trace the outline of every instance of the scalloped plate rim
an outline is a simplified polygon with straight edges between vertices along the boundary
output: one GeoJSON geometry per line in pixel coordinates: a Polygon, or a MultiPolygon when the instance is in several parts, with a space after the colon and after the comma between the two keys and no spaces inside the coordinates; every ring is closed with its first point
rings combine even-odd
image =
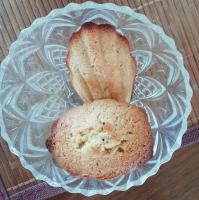
{"type": "MultiPolygon", "coordinates": [[[[156,32],[165,40],[169,43],[169,46],[177,57],[180,64],[180,71],[182,72],[184,80],[186,87],[187,96],[186,97],[186,108],[185,112],[183,116],[183,121],[182,126],[180,130],[179,135],[175,143],[169,153],[165,157],[165,158],[156,164],[156,168],[151,172],[149,176],[144,175],[141,180],[139,185],[145,183],[146,179],[156,174],[159,169],[161,165],[169,161],[176,150],[180,148],[182,137],[185,132],[187,128],[187,119],[191,111],[191,100],[193,93],[192,89],[189,83],[190,81],[190,77],[186,69],[185,70],[182,54],[178,51],[174,40],[170,37],[164,32],[162,27],[154,24],[144,15],[136,12],[128,6],[121,6],[111,3],[106,3],[100,4],[90,1],[80,4],[74,3],[70,3],[66,5],[66,6],[62,8],[58,8],[53,10],[46,16],[35,19],[29,27],[22,30],[19,35],[16,41],[11,44],[8,55],[6,57],[2,62],[0,66],[0,71],[4,72],[5,68],[4,67],[7,61],[12,58],[13,52],[19,41],[24,39],[24,33],[31,32],[33,28],[39,25],[37,24],[42,24],[45,20],[49,18],[54,17],[58,14],[72,9],[73,11],[78,10],[89,8],[114,10],[118,10],[119,12],[126,13],[126,12],[131,15],[135,15],[143,22],[148,25],[156,32]]],[[[60,185],[55,184],[55,183],[45,176],[38,172],[26,161],[18,150],[14,148],[12,143],[7,135],[3,126],[3,121],[1,117],[2,113],[2,110],[0,106],[0,119],[1,135],[8,144],[9,148],[11,152],[18,156],[24,168],[30,170],[34,177],[37,179],[45,181],[52,186],[59,187],[60,185]]],[[[85,189],[71,188],[65,185],[61,187],[72,193],[80,193],[86,196],[91,196],[97,194],[106,195],[116,190],[123,191],[128,189],[133,186],[136,186],[132,181],[129,185],[125,184],[121,187],[122,186],[116,186],[103,191],[103,194],[100,190],[95,190],[89,191],[85,189]]],[[[2,73],[1,72],[0,77],[0,83],[1,85],[2,73]]]]}

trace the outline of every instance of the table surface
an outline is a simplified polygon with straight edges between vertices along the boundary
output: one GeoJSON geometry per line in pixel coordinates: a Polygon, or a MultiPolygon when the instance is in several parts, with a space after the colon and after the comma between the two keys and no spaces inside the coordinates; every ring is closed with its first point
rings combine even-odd
{"type": "MultiPolygon", "coordinates": [[[[126,5],[145,15],[154,23],[162,26],[168,35],[175,39],[177,47],[183,55],[186,68],[189,72],[191,79],[191,85],[194,92],[192,100],[192,111],[188,121],[189,128],[199,124],[199,92],[199,18],[199,0],[114,0],[110,1],[95,1],[99,3],[112,2],[121,5],[126,5]]],[[[169,163],[162,168],[157,176],[150,178],[144,186],[131,189],[127,192],[117,192],[108,196],[107,199],[130,199],[138,197],[140,199],[148,199],[151,193],[159,195],[152,199],[199,199],[199,192],[198,188],[199,184],[199,165],[198,161],[199,157],[198,153],[199,149],[198,145],[187,147],[175,154],[175,158],[169,163]]],[[[39,17],[47,15],[53,8],[63,7],[70,2],[75,2],[80,3],[84,1],[50,0],[0,0],[0,60],[1,62],[8,53],[10,44],[15,41],[20,31],[31,24],[33,20],[39,17]]],[[[33,178],[30,172],[22,167],[17,157],[10,153],[6,144],[0,137],[0,176],[3,181],[8,194],[10,195],[36,184],[39,182],[33,178]]],[[[64,197],[68,199],[74,199],[81,197],[66,193],[64,197]]],[[[57,199],[62,199],[63,196],[54,198],[57,199]]],[[[102,198],[95,197],[91,199],[100,199],[102,198]]]]}

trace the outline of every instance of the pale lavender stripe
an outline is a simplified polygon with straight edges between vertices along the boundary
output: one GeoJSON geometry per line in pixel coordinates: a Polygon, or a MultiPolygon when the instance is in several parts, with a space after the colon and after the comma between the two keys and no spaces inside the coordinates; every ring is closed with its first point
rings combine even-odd
{"type": "MultiPolygon", "coordinates": [[[[65,192],[65,190],[61,188],[57,188],[49,186],[47,183],[43,182],[34,186],[27,188],[24,190],[15,194],[10,196],[10,200],[42,200],[47,199],[54,196],[61,194],[65,192]]],[[[198,142],[199,142],[199,125],[196,126],[187,130],[186,134],[183,137],[182,146],[184,146],[198,142]]],[[[5,200],[7,196],[7,195],[3,186],[3,184],[1,184],[1,179],[0,181],[0,194],[5,195],[5,200]]],[[[1,196],[0,196],[0,200],[1,200],[1,196]]]]}
{"type": "Polygon", "coordinates": [[[7,200],[8,199],[8,195],[7,194],[3,183],[1,177],[0,178],[0,200],[7,200]]]}
{"type": "Polygon", "coordinates": [[[182,146],[184,146],[199,142],[199,125],[195,126],[191,128],[188,129],[184,135],[182,141],[182,146]]]}
{"type": "Polygon", "coordinates": [[[10,195],[10,200],[44,200],[57,195],[65,192],[66,191],[62,188],[58,188],[50,186],[47,183],[43,182],[34,186],[27,188],[22,191],[15,194],[11,196],[10,195]]]}

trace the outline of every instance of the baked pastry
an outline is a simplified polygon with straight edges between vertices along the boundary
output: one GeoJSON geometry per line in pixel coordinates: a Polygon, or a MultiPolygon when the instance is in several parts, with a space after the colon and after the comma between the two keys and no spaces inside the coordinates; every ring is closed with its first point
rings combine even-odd
{"type": "Polygon", "coordinates": [[[85,102],[88,102],[99,99],[114,99],[120,101],[124,101],[129,102],[131,98],[133,84],[135,76],[136,68],[136,64],[135,59],[131,56],[129,44],[127,39],[123,36],[117,33],[113,27],[107,24],[102,24],[98,25],[93,23],[85,23],[78,32],[73,33],[69,41],[69,50],[67,54],[67,65],[70,71],[70,79],[72,84],[74,88],[80,96],[85,102]]]}
{"type": "Polygon", "coordinates": [[[82,177],[86,176],[98,179],[110,179],[125,173],[131,168],[136,167],[144,163],[152,157],[152,136],[150,126],[148,122],[146,113],[142,109],[123,102],[118,102],[114,100],[107,99],[105,100],[97,100],[69,110],[66,114],[55,123],[52,128],[52,134],[48,140],[47,145],[55,163],[72,174],[82,177]]]}

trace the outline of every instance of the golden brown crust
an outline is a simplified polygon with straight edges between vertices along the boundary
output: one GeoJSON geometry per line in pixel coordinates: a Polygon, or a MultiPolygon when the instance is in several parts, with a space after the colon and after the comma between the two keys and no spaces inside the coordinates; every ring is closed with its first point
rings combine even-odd
{"type": "Polygon", "coordinates": [[[152,157],[152,136],[150,126],[148,122],[146,113],[141,109],[126,103],[122,103],[112,100],[107,99],[105,100],[97,100],[79,107],[70,110],[61,118],[56,122],[52,128],[52,134],[49,140],[48,148],[49,148],[55,162],[59,166],[70,172],[71,174],[83,177],[84,175],[98,179],[110,179],[125,173],[130,169],[128,168],[136,167],[143,164],[152,157]]]}
{"type": "Polygon", "coordinates": [[[114,99],[119,101],[123,101],[130,102],[131,96],[135,75],[136,69],[136,64],[135,59],[131,56],[130,51],[130,47],[127,39],[123,36],[116,32],[113,26],[106,24],[102,24],[98,25],[93,23],[85,23],[78,32],[73,33],[73,34],[69,41],[69,50],[67,54],[66,62],[68,67],[70,71],[70,79],[73,86],[82,99],[86,102],[89,102],[98,99],[114,99]]]}

